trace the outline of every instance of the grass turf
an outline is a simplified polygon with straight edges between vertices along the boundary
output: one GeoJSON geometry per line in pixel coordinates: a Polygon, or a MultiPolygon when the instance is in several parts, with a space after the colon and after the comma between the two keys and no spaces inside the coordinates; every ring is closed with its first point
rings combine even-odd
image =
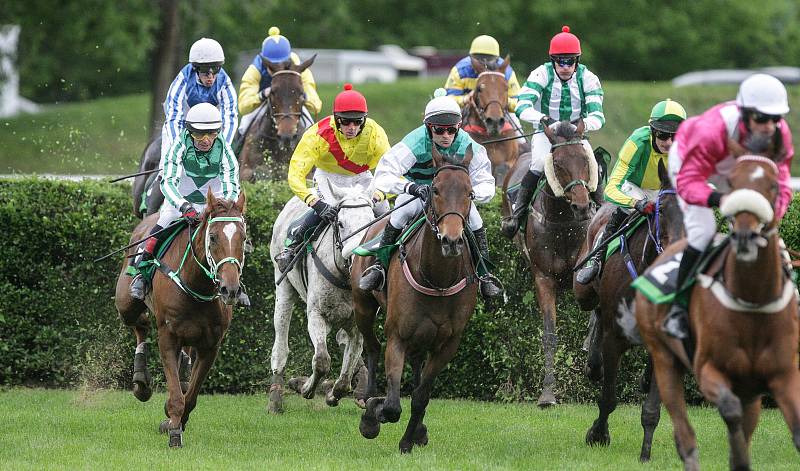
{"type": "MultiPolygon", "coordinates": [[[[403,414],[398,424],[384,424],[380,435],[373,441],[362,438],[357,430],[361,411],[347,398],[336,408],[328,408],[320,397],[308,402],[295,395],[287,396],[285,414],[276,417],[266,413],[266,395],[223,395],[201,396],[184,435],[184,449],[168,450],[166,436],[157,434],[157,427],[163,416],[164,394],[155,394],[148,403],[138,403],[129,392],[14,389],[0,393],[0,468],[5,470],[28,469],[415,469],[512,469],[571,470],[624,469],[647,470],[678,469],[682,467],[674,447],[669,416],[662,410],[662,422],[656,431],[651,464],[638,464],[641,435],[638,406],[621,405],[610,418],[611,447],[593,449],[584,444],[584,434],[598,413],[593,405],[560,405],[544,411],[531,404],[503,404],[445,400],[432,400],[426,418],[430,441],[427,447],[415,448],[411,455],[399,455],[398,446],[410,409],[408,400],[403,400],[403,414]]],[[[798,457],[779,411],[770,409],[763,413],[751,447],[753,466],[757,469],[797,469],[798,457]]],[[[727,469],[728,449],[725,428],[715,408],[692,408],[689,413],[698,436],[701,464],[707,470],[727,469]]]]}

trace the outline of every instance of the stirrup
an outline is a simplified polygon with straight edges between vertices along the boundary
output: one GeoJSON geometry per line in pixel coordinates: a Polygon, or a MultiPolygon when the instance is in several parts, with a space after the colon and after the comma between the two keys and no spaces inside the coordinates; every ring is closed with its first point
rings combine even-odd
{"type": "Polygon", "coordinates": [[[365,291],[381,291],[385,288],[386,275],[384,267],[379,263],[375,263],[365,269],[359,282],[359,288],[365,291]]]}
{"type": "Polygon", "coordinates": [[[296,248],[290,247],[285,248],[278,254],[274,257],[274,261],[276,264],[280,272],[285,273],[289,267],[292,261],[296,255],[296,248]]]}
{"type": "Polygon", "coordinates": [[[488,273],[479,279],[479,286],[482,298],[494,298],[503,295],[505,290],[500,280],[490,273],[488,273]]]}
{"type": "Polygon", "coordinates": [[[129,287],[129,292],[132,298],[143,301],[148,291],[147,287],[147,283],[142,274],[137,274],[133,279],[129,287]]]}
{"type": "Polygon", "coordinates": [[[577,272],[576,277],[576,282],[583,285],[587,285],[593,281],[599,273],[600,269],[600,262],[592,258],[577,272]]]}

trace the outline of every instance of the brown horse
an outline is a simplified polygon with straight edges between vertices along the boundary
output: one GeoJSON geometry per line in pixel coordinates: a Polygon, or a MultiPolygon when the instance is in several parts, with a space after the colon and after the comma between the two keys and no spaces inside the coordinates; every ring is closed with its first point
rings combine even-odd
{"type": "MultiPolygon", "coordinates": [[[[594,380],[602,380],[602,392],[598,399],[599,415],[585,435],[587,444],[606,446],[610,444],[608,417],[616,409],[616,381],[621,357],[635,344],[642,344],[637,333],[631,332],[628,326],[633,324],[632,304],[635,292],[629,285],[637,275],[645,270],[665,247],[683,237],[683,218],[674,190],[663,162],[659,162],[658,169],[661,187],[656,198],[656,211],[625,240],[627,255],[618,250],[604,262],[602,274],[591,284],[585,285],[573,281],[575,296],[582,310],[593,310],[598,324],[593,333],[587,367],[587,376],[594,380]]],[[[652,364],[649,360],[642,382],[643,391],[648,395],[642,405],[641,420],[644,434],[639,461],[649,461],[653,435],[660,418],[660,400],[652,371],[652,364]]],[[[613,204],[606,204],[598,212],[590,225],[581,253],[581,258],[593,248],[596,236],[605,224],[610,213],[618,207],[613,204]]]]}
{"type": "MultiPolygon", "coordinates": [[[[136,217],[142,218],[158,211],[164,199],[159,186],[160,179],[158,172],[148,174],[135,177],[132,188],[133,204],[133,212],[136,217]],[[143,195],[146,200],[144,210],[141,208],[143,195]],[[144,194],[149,188],[153,190],[147,195],[144,194]]],[[[160,162],[161,152],[161,134],[159,131],[145,148],[140,158],[140,162],[137,173],[156,169],[160,162]]]]}
{"type": "MultiPolygon", "coordinates": [[[[511,61],[507,56],[502,63],[494,69],[487,70],[483,64],[477,61],[472,61],[478,74],[472,99],[465,104],[464,111],[464,128],[476,142],[483,144],[489,140],[514,136],[517,132],[508,114],[508,82],[505,77],[505,73],[511,61]]],[[[492,164],[492,171],[496,182],[503,182],[506,175],[516,161],[519,151],[518,140],[512,139],[505,141],[485,144],[488,156],[492,164]]]]}
{"type": "MultiPolygon", "coordinates": [[[[636,298],[636,316],[641,334],[652,355],[659,391],[672,420],[677,450],[686,470],[699,469],[697,445],[694,432],[688,420],[684,395],[683,374],[686,369],[692,369],[704,398],[716,405],[728,429],[731,469],[750,469],[749,446],[760,412],[762,395],[768,392],[773,395],[792,433],[795,446],[800,452],[800,372],[798,368],[798,312],[796,288],[789,277],[782,256],[782,242],[777,232],[778,221],[773,212],[778,190],[778,171],[776,165],[766,157],[744,156],[739,158],[728,180],[733,192],[728,194],[719,210],[731,221],[731,234],[722,254],[698,275],[698,283],[692,287],[689,308],[690,327],[695,344],[694,355],[690,358],[680,341],[665,334],[661,327],[668,306],[651,304],[640,292],[636,298]]],[[[658,261],[665,259],[686,247],[684,242],[669,247],[658,261]]]]}
{"type": "MultiPolygon", "coordinates": [[[[545,357],[545,372],[542,391],[537,403],[542,408],[557,403],[553,391],[555,383],[554,371],[554,356],[557,344],[555,299],[558,291],[572,288],[572,271],[594,210],[590,193],[602,194],[602,188],[598,188],[597,166],[593,155],[584,145],[582,139],[584,125],[582,120],[576,125],[561,121],[556,132],[546,126],[544,132],[552,144],[552,154],[548,156],[546,165],[547,185],[534,199],[527,220],[526,230],[517,234],[515,239],[531,269],[539,307],[543,318],[543,349],[545,357]]],[[[511,204],[507,197],[507,188],[520,180],[528,169],[530,156],[526,153],[522,155],[504,183],[503,200],[503,216],[511,215],[511,204]]]]}
{"type": "Polygon", "coordinates": [[[270,163],[264,173],[272,179],[284,179],[285,175],[284,167],[288,164],[292,153],[304,131],[311,123],[304,119],[302,111],[306,99],[303,86],[301,75],[315,60],[316,54],[299,65],[289,61],[283,64],[267,63],[268,70],[272,78],[271,86],[264,112],[252,122],[245,133],[243,146],[238,156],[240,167],[240,179],[248,181],[256,181],[256,169],[269,157],[270,163]]]}
{"type": "MultiPolygon", "coordinates": [[[[401,453],[409,453],[415,445],[425,445],[428,441],[427,429],[423,420],[434,380],[455,354],[465,327],[475,308],[477,293],[475,271],[465,241],[465,227],[471,204],[472,187],[467,168],[472,158],[471,146],[467,151],[463,161],[456,164],[445,161],[434,146],[432,156],[436,171],[432,183],[432,195],[425,208],[426,221],[392,258],[387,271],[387,291],[366,292],[359,289],[358,284],[362,271],[373,262],[368,257],[356,257],[351,273],[356,322],[365,339],[368,361],[367,406],[360,423],[361,434],[367,438],[375,438],[379,433],[381,423],[399,421],[401,413],[400,396],[400,382],[406,358],[411,365],[414,377],[410,419],[399,445],[401,453]],[[376,397],[376,368],[381,347],[374,331],[375,318],[379,307],[387,313],[384,329],[387,340],[385,358],[385,372],[387,380],[387,397],[376,397]]],[[[381,231],[373,227],[364,237],[369,241],[381,231]]]]}
{"type": "MultiPolygon", "coordinates": [[[[175,270],[182,287],[159,270],[153,277],[152,291],[143,302],[132,298],[129,293],[130,276],[126,274],[127,257],[117,281],[115,303],[124,323],[134,331],[138,345],[144,346],[150,329],[150,322],[147,310],[155,314],[158,333],[159,350],[169,393],[164,412],[169,417],[160,424],[161,433],[169,432],[169,447],[182,447],[182,434],[191,412],[195,407],[199,391],[213,364],[231,320],[233,307],[240,298],[241,290],[240,277],[244,262],[246,231],[243,215],[245,210],[245,194],[241,194],[236,202],[215,198],[210,192],[207,197],[207,205],[201,223],[194,232],[183,230],[160,260],[165,271],[175,270]],[[181,349],[190,345],[196,357],[188,389],[185,394],[181,390],[178,365],[181,349]]],[[[134,394],[141,400],[147,400],[151,393],[150,375],[147,371],[145,350],[143,357],[136,359],[134,369],[134,394]]],[[[146,236],[157,219],[155,215],[144,219],[135,229],[131,239],[136,240],[146,236]]]]}

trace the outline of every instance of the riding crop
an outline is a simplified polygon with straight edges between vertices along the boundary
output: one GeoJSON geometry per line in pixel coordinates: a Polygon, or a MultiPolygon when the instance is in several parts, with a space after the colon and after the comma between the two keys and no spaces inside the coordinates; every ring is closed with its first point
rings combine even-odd
{"type": "Polygon", "coordinates": [[[355,231],[341,239],[342,242],[357,234],[363,230],[373,225],[378,222],[386,216],[390,214],[400,208],[418,199],[415,195],[413,198],[401,204],[390,210],[363,226],[355,230],[355,231]]]}
{"type": "Polygon", "coordinates": [[[121,248],[114,251],[94,260],[93,263],[99,262],[111,256],[129,248],[139,244],[145,241],[151,237],[155,236],[168,230],[173,228],[178,225],[184,223],[184,219],[182,218],[175,222],[144,238],[135,242],[129,244],[121,248]]]}
{"type": "Polygon", "coordinates": [[[119,181],[130,178],[144,175],[148,175],[159,171],[160,169],[158,168],[154,168],[156,169],[153,169],[136,173],[120,177],[110,180],[109,183],[113,183],[119,181]]]}
{"type": "Polygon", "coordinates": [[[577,271],[590,259],[597,253],[601,250],[605,249],[609,243],[629,229],[634,223],[638,218],[633,217],[628,221],[619,229],[611,235],[603,240],[592,250],[582,259],[577,263],[573,269],[573,272],[577,271]]]}

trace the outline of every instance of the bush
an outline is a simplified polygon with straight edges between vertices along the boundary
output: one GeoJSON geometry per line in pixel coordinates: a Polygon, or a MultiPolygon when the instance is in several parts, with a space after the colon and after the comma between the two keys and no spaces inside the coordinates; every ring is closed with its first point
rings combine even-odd
{"type": "MultiPolygon", "coordinates": [[[[128,186],[91,182],[79,183],[29,179],[0,182],[0,216],[6,233],[0,248],[0,322],[0,385],[74,386],[81,384],[129,388],[135,339],[122,325],[113,303],[115,281],[121,259],[117,257],[95,264],[93,259],[125,244],[136,221],[130,213],[130,192],[128,186]]],[[[536,400],[542,379],[541,324],[529,274],[514,245],[499,234],[500,206],[498,198],[482,212],[489,233],[492,253],[510,298],[508,304],[491,313],[479,305],[464,335],[455,359],[436,381],[436,396],[494,400],[536,400]]],[[[273,223],[290,194],[285,184],[245,184],[248,200],[248,228],[256,249],[248,259],[243,276],[253,304],[251,310],[238,308],[220,354],[205,387],[206,392],[262,392],[269,386],[273,325],[274,281],[268,246],[273,223]]],[[[586,355],[580,351],[589,315],[578,310],[571,296],[560,297],[558,316],[558,349],[556,359],[557,394],[561,401],[592,401],[598,391],[581,374],[586,355]]],[[[308,374],[313,350],[308,339],[303,306],[298,306],[290,334],[289,375],[308,374]]],[[[631,401],[639,398],[638,379],[643,367],[644,350],[638,347],[623,360],[619,383],[619,399],[631,401]]],[[[800,247],[800,207],[795,200],[781,228],[789,247],[800,247]]],[[[341,360],[334,338],[328,339],[336,373],[341,360]]],[[[160,372],[153,333],[150,361],[154,372],[160,372]]]]}

